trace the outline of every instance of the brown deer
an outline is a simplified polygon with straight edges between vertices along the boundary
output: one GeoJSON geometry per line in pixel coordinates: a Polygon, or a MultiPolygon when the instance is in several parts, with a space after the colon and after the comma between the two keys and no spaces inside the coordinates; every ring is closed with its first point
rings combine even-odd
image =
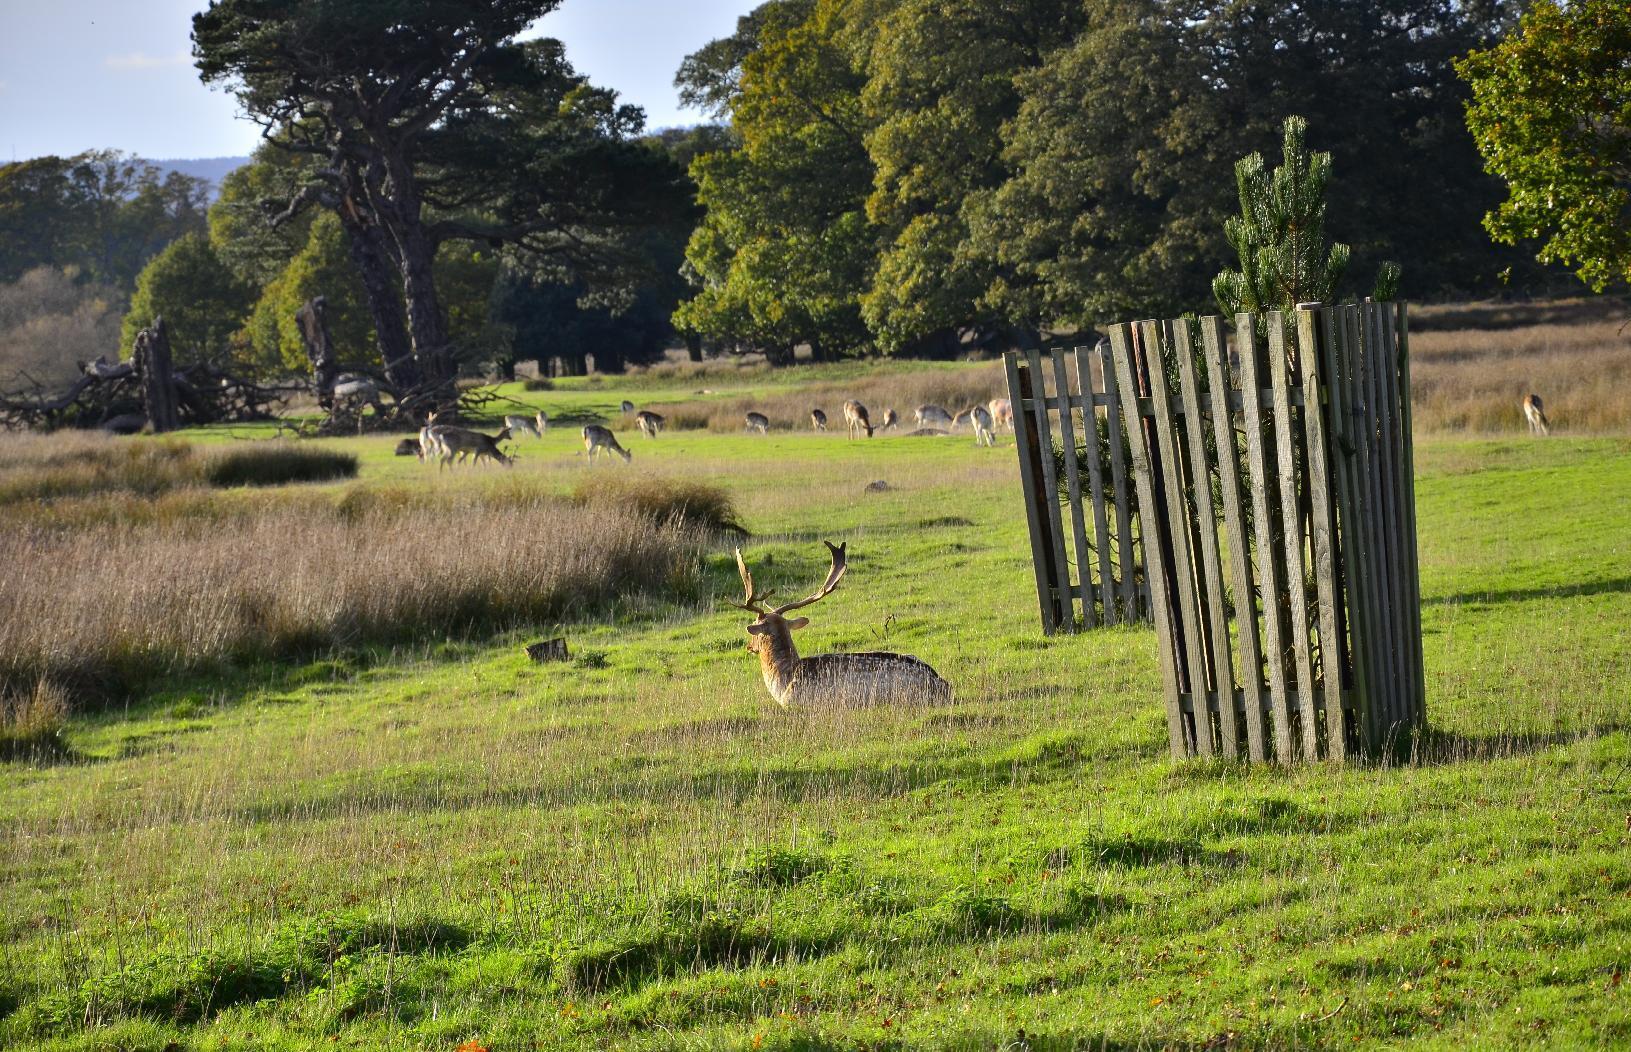
{"type": "Polygon", "coordinates": [[[854,705],[902,701],[948,702],[953,694],[950,686],[930,665],[914,657],[888,652],[834,653],[800,658],[791,634],[809,623],[808,617],[786,618],[787,612],[814,604],[833,592],[846,570],[846,546],[825,542],[831,554],[832,565],[824,584],[808,597],[771,609],[764,606],[771,592],[758,593],[739,548],[735,554],[745,593],[743,602],[732,604],[757,616],[747,628],[750,650],[759,656],[764,683],[772,696],[782,706],[854,705]]]}
{"type": "Polygon", "coordinates": [[[665,416],[645,409],[636,414],[636,423],[640,432],[650,438],[655,439],[665,424],[665,416]]]}
{"type": "Polygon", "coordinates": [[[512,458],[506,456],[498,449],[498,443],[511,439],[511,430],[506,426],[498,434],[491,436],[463,428],[451,426],[435,426],[430,429],[441,450],[439,468],[448,466],[470,455],[472,466],[485,458],[492,458],[505,467],[512,465],[512,458]]]}
{"type": "Polygon", "coordinates": [[[1544,412],[1542,400],[1538,395],[1529,394],[1522,400],[1522,411],[1532,434],[1549,435],[1549,422],[1544,412]]]}
{"type": "Polygon", "coordinates": [[[827,417],[824,411],[817,408],[811,410],[810,418],[813,430],[826,432],[827,428],[827,417]]]}
{"type": "Polygon", "coordinates": [[[994,398],[986,405],[993,422],[993,429],[1005,427],[1012,433],[1014,426],[1013,409],[1011,400],[1007,398],[994,398]]]}
{"type": "Polygon", "coordinates": [[[857,432],[863,430],[868,438],[873,437],[874,429],[870,422],[867,408],[857,400],[846,400],[843,407],[850,439],[856,437],[857,432]]]}
{"type": "Polygon", "coordinates": [[[881,424],[876,429],[881,431],[897,426],[899,422],[899,418],[895,409],[890,408],[885,411],[881,424]]]}
{"type": "Polygon", "coordinates": [[[587,452],[589,466],[594,464],[597,453],[611,452],[620,455],[626,463],[632,460],[632,454],[620,446],[616,437],[608,428],[597,424],[590,424],[583,427],[581,432],[587,452]]]}

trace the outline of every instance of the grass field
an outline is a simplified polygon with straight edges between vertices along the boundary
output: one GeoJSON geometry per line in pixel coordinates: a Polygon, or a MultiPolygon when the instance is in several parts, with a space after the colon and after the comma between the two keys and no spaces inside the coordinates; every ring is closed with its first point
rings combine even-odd
{"type": "MultiPolygon", "coordinates": [[[[1411,763],[1285,770],[1169,760],[1152,632],[1127,628],[1045,640],[1039,633],[1011,441],[986,451],[970,440],[773,433],[767,439],[701,430],[625,439],[636,459],[594,470],[718,482],[735,502],[758,583],[791,597],[820,583],[828,538],[850,542],[849,577],[810,614],[803,650],[895,648],[932,662],[958,692],[949,708],[783,711],[770,701],[747,649],[729,540],[713,539],[696,554],[696,585],[485,635],[341,647],[298,658],[178,673],[122,706],[70,716],[56,760],[0,763],[0,1046],[89,1049],[242,1048],[862,1048],[1625,1047],[1631,1031],[1631,564],[1631,439],[1422,437],[1416,450],[1430,736],[1411,763]],[[572,661],[534,666],[520,646],[558,632],[571,638],[572,661]]],[[[694,375],[504,392],[563,414],[618,416],[616,404],[788,396],[777,377],[748,374],[704,397],[694,375]]],[[[360,458],[358,480],[186,499],[337,504],[434,476],[385,436],[323,443],[360,458]]],[[[523,443],[513,471],[485,468],[434,485],[473,494],[522,483],[566,496],[586,471],[572,427],[523,443]]],[[[969,366],[901,366],[914,386],[969,366]]],[[[540,530],[534,545],[569,545],[572,537],[540,530]]]]}

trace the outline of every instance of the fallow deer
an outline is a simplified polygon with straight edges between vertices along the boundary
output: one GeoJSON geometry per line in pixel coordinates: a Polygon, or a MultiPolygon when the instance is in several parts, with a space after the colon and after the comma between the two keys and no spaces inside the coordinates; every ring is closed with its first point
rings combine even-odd
{"type": "Polygon", "coordinates": [[[885,411],[882,421],[877,430],[881,431],[897,426],[899,422],[899,416],[893,408],[890,408],[885,411]]]}
{"type": "Polygon", "coordinates": [[[626,463],[632,460],[632,454],[620,446],[615,435],[606,427],[596,424],[590,424],[583,427],[581,432],[588,456],[588,463],[593,466],[597,453],[613,452],[621,456],[626,463]]]}
{"type": "Polygon", "coordinates": [[[870,422],[867,408],[857,400],[851,399],[844,403],[844,413],[850,439],[856,437],[857,433],[863,430],[868,438],[873,437],[874,429],[870,422]]]}
{"type": "Polygon", "coordinates": [[[435,434],[435,421],[438,415],[434,410],[427,414],[426,423],[419,431],[418,458],[422,463],[428,458],[434,456],[440,457],[442,450],[435,434]]]}
{"type": "Polygon", "coordinates": [[[442,451],[439,467],[446,467],[470,455],[472,466],[484,458],[490,458],[507,467],[512,464],[512,459],[499,451],[498,444],[510,438],[512,433],[508,427],[503,428],[498,434],[491,436],[468,429],[450,426],[436,426],[432,430],[442,451]]]}
{"type": "Polygon", "coordinates": [[[650,438],[655,439],[665,424],[665,417],[652,411],[640,411],[636,416],[636,424],[640,432],[650,438]]]}
{"type": "Polygon", "coordinates": [[[635,412],[635,405],[630,401],[624,399],[621,403],[621,412],[626,415],[635,412]]]}
{"type": "Polygon", "coordinates": [[[942,407],[930,403],[917,408],[914,414],[915,420],[919,428],[936,428],[950,431],[953,425],[953,419],[950,413],[942,407]]]}
{"type": "Polygon", "coordinates": [[[986,405],[993,422],[993,429],[1000,427],[1006,427],[1011,433],[1014,427],[1013,410],[1011,400],[1007,398],[994,398],[986,405]]]}
{"type": "Polygon", "coordinates": [[[990,447],[995,445],[995,440],[992,416],[986,407],[978,405],[969,410],[969,415],[978,445],[990,447]]]}
{"type": "Polygon", "coordinates": [[[535,416],[535,424],[540,437],[543,432],[547,431],[548,423],[548,417],[546,412],[539,410],[535,416]]]}
{"type": "Polygon", "coordinates": [[[1538,395],[1530,394],[1523,399],[1522,406],[1523,413],[1532,434],[1549,435],[1549,422],[1544,412],[1542,400],[1538,395]]]}
{"type": "Polygon", "coordinates": [[[770,424],[768,417],[756,411],[747,413],[745,419],[745,430],[767,435],[770,424]]]}
{"type": "Polygon", "coordinates": [[[952,419],[951,430],[956,430],[966,426],[973,427],[973,408],[969,407],[955,414],[952,419]]]}
{"type": "Polygon", "coordinates": [[[832,565],[824,584],[808,597],[772,609],[764,606],[771,592],[758,593],[739,548],[735,554],[745,593],[744,602],[732,604],[755,615],[755,620],[747,626],[750,650],[759,656],[764,683],[774,699],[783,706],[857,705],[896,701],[948,702],[953,689],[931,666],[915,657],[887,652],[833,653],[800,658],[791,634],[809,623],[808,617],[786,618],[788,612],[814,604],[834,591],[846,570],[846,546],[825,542],[831,554],[832,565]]]}
{"type": "Polygon", "coordinates": [[[505,427],[509,429],[512,433],[518,435],[524,433],[531,434],[535,437],[541,437],[541,432],[534,418],[518,415],[506,415],[503,419],[505,427]]]}
{"type": "Polygon", "coordinates": [[[811,410],[810,418],[813,429],[817,431],[827,431],[827,417],[823,410],[816,408],[811,410]]]}

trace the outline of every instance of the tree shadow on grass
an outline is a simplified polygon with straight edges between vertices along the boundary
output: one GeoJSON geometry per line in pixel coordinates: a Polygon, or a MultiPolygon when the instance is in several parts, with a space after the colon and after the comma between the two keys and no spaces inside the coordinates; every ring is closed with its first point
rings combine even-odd
{"type": "Polygon", "coordinates": [[[1476,592],[1465,592],[1422,599],[1422,606],[1489,604],[1516,603],[1547,599],[1560,599],[1618,593],[1631,593],[1631,575],[1603,580],[1560,585],[1476,592]]]}
{"type": "Polygon", "coordinates": [[[1624,732],[1631,729],[1631,722],[1607,721],[1572,729],[1541,732],[1500,732],[1482,735],[1453,732],[1428,727],[1408,742],[1402,742],[1391,754],[1398,763],[1414,766],[1438,766],[1530,755],[1563,745],[1624,732]]]}

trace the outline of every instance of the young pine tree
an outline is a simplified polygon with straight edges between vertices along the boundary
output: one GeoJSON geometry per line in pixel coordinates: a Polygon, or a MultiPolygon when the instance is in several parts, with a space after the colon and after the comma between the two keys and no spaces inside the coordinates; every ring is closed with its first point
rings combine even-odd
{"type": "MultiPolygon", "coordinates": [[[[1225,221],[1226,236],[1239,257],[1240,270],[1223,270],[1213,281],[1213,294],[1225,314],[1293,309],[1299,302],[1331,302],[1349,261],[1350,246],[1338,242],[1326,247],[1324,232],[1326,209],[1325,194],[1331,171],[1331,155],[1325,152],[1311,153],[1306,146],[1307,121],[1294,115],[1284,121],[1283,164],[1270,172],[1261,154],[1254,153],[1237,162],[1236,173],[1242,213],[1225,221]]],[[[1382,263],[1372,296],[1379,300],[1390,300],[1397,292],[1400,267],[1391,261],[1382,263]]]]}

